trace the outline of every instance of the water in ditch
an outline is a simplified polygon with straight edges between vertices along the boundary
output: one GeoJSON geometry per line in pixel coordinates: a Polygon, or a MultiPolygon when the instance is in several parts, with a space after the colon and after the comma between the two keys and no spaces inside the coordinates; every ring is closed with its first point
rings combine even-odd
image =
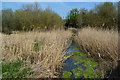
{"type": "Polygon", "coordinates": [[[64,63],[62,74],[62,78],[82,78],[80,79],[89,78],[99,78],[99,71],[97,69],[98,63],[96,62],[91,58],[90,57],[88,58],[87,54],[85,54],[81,52],[80,51],[77,47],[73,41],[70,46],[65,53],[67,58],[69,55],[70,57],[65,60],[64,63]]]}

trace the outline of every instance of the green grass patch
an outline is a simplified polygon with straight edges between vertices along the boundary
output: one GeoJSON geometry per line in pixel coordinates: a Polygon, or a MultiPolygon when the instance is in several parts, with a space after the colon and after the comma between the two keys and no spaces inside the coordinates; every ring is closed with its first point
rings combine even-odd
{"type": "Polygon", "coordinates": [[[75,76],[75,78],[78,78],[83,75],[83,69],[79,67],[79,68],[72,69],[73,72],[75,76]]]}
{"type": "Polygon", "coordinates": [[[74,48],[74,50],[78,50],[78,48],[74,48]]]}
{"type": "Polygon", "coordinates": [[[64,70],[62,77],[63,78],[71,78],[69,77],[73,74],[71,72],[65,71],[64,70]]]}
{"type": "Polygon", "coordinates": [[[78,55],[79,56],[84,57],[85,56],[86,57],[88,55],[79,51],[72,51],[69,53],[74,53],[78,55]]]}
{"type": "Polygon", "coordinates": [[[21,61],[9,62],[3,61],[2,64],[2,75],[3,79],[6,78],[25,78],[33,74],[33,73],[30,68],[29,69],[25,63],[21,61]]]}
{"type": "Polygon", "coordinates": [[[43,42],[41,41],[37,41],[37,39],[34,43],[34,45],[33,50],[37,52],[38,52],[43,44],[43,42]]]}

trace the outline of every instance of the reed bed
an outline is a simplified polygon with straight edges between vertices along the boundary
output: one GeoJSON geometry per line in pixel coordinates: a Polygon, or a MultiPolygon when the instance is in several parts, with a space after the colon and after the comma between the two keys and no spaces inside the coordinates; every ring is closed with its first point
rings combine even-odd
{"type": "Polygon", "coordinates": [[[101,77],[105,77],[106,71],[108,71],[116,67],[117,66],[118,54],[118,31],[116,30],[106,30],[94,28],[85,28],[81,29],[78,33],[79,34],[75,37],[75,41],[78,45],[81,51],[86,53],[96,60],[97,61],[98,61],[100,65],[99,64],[99,68],[101,71],[101,75],[102,73],[101,77]]]}
{"type": "Polygon", "coordinates": [[[54,31],[42,32],[23,32],[21,33],[8,35],[2,34],[2,59],[10,61],[14,61],[21,60],[27,63],[32,69],[35,73],[33,77],[34,78],[55,78],[59,77],[59,72],[63,64],[62,64],[64,56],[64,52],[67,47],[67,43],[72,34],[70,31],[58,30],[54,31]]]}

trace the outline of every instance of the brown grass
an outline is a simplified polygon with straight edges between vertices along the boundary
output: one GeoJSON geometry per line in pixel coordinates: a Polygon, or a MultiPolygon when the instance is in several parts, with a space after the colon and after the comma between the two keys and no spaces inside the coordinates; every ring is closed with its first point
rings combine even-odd
{"type": "Polygon", "coordinates": [[[81,51],[82,51],[89,54],[90,55],[97,61],[100,63],[100,68],[103,75],[101,76],[103,77],[105,73],[105,71],[110,70],[112,68],[116,67],[118,58],[118,32],[113,30],[106,30],[91,28],[83,28],[83,29],[79,31],[78,36],[75,37],[75,40],[79,47],[81,51]]]}
{"type": "Polygon", "coordinates": [[[72,35],[71,32],[62,30],[63,31],[58,30],[57,31],[41,32],[24,32],[16,34],[6,35],[2,34],[3,42],[2,48],[3,54],[3,59],[11,61],[20,60],[24,61],[28,63],[35,73],[35,78],[48,78],[46,77],[53,78],[58,77],[59,72],[62,66],[62,63],[65,49],[67,48],[67,42],[71,36],[72,35]],[[33,49],[35,42],[35,41],[41,41],[39,42],[43,44],[41,46],[38,52],[33,49]]]}

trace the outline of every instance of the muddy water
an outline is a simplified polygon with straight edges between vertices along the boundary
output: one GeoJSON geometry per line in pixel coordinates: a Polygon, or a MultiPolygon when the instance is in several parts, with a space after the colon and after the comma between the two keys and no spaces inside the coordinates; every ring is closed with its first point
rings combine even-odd
{"type": "Polygon", "coordinates": [[[97,69],[98,63],[93,60],[93,59],[89,57],[89,59],[87,55],[81,52],[80,51],[77,46],[76,46],[74,42],[72,42],[70,46],[66,51],[65,53],[67,58],[69,55],[69,59],[68,57],[64,62],[65,65],[63,67],[62,78],[82,78],[80,79],[89,78],[99,78],[99,71],[97,69]]]}

